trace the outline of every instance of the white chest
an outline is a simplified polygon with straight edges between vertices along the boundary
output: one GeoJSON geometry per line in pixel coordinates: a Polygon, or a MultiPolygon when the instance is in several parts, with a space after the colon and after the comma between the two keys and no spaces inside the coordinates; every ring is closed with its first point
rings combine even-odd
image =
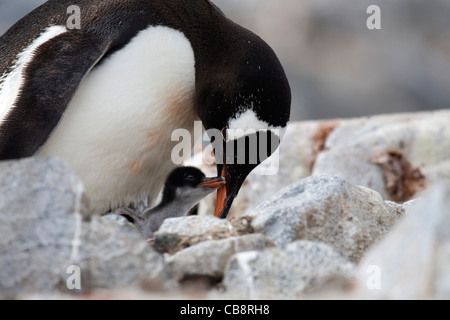
{"type": "Polygon", "coordinates": [[[148,200],[155,201],[165,179],[170,170],[175,166],[170,159],[171,151],[175,143],[170,141],[172,133],[175,129],[184,128],[192,131],[196,115],[193,107],[195,84],[195,63],[193,51],[190,43],[181,32],[165,27],[150,27],[141,32],[124,48],[115,53],[88,74],[79,87],[56,129],[38,154],[42,156],[55,156],[63,158],[82,179],[94,210],[100,214],[108,209],[148,200]]]}

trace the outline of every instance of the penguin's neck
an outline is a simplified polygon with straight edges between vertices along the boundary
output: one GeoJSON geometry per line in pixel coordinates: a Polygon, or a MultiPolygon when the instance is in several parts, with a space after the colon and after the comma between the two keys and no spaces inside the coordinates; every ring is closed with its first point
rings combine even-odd
{"type": "Polygon", "coordinates": [[[146,219],[150,217],[153,214],[157,212],[159,216],[165,219],[169,217],[173,218],[186,216],[193,207],[195,206],[196,202],[195,200],[191,199],[187,196],[183,196],[182,194],[177,194],[176,190],[170,189],[172,190],[164,190],[163,197],[160,203],[154,208],[146,213],[144,213],[143,218],[146,219]]]}

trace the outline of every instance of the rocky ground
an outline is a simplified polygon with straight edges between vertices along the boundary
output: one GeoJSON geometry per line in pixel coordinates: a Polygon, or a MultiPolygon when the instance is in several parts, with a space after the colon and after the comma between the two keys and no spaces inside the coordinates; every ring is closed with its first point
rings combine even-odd
{"type": "MultiPolygon", "coordinates": [[[[92,299],[404,299],[450,299],[450,199],[450,111],[440,111],[350,119],[292,123],[280,148],[280,169],[277,175],[263,176],[254,173],[249,176],[227,220],[222,220],[206,215],[212,211],[213,197],[205,199],[200,206],[198,216],[166,220],[156,235],[153,244],[147,244],[124,218],[113,216],[98,217],[89,215],[89,200],[83,192],[82,184],[63,162],[57,159],[28,159],[0,163],[0,298],[25,299],[35,298],[92,299]]],[[[199,166],[206,172],[214,172],[213,167],[199,166]]]]}

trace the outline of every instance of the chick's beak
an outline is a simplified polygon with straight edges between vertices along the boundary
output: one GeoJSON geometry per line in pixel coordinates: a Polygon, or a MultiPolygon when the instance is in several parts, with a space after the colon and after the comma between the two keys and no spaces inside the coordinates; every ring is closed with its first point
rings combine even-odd
{"type": "Polygon", "coordinates": [[[225,184],[225,178],[223,177],[215,177],[213,178],[207,178],[203,179],[203,181],[198,184],[197,187],[206,187],[214,189],[220,188],[224,186],[225,184]]]}

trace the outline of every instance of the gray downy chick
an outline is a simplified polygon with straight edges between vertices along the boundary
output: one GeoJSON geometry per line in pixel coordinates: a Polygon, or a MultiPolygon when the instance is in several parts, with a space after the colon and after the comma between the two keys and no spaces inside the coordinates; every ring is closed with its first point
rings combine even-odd
{"type": "Polygon", "coordinates": [[[207,178],[199,169],[192,167],[180,167],[175,169],[171,172],[166,180],[163,190],[161,202],[156,206],[150,209],[145,210],[139,215],[130,209],[124,209],[116,213],[124,217],[135,226],[145,239],[150,239],[162,224],[165,219],[187,216],[192,208],[196,205],[206,196],[225,184],[225,179],[221,177],[207,178]]]}

